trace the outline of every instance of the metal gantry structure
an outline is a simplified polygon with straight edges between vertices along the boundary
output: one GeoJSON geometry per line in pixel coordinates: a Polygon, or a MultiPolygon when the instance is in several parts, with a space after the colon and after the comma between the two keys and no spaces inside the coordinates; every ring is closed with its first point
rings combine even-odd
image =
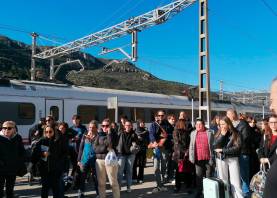
{"type": "Polygon", "coordinates": [[[169,19],[176,15],[195,2],[197,0],[176,0],[171,3],[164,6],[148,12],[139,16],[129,19],[111,27],[105,29],[89,35],[71,42],[65,44],[42,52],[34,55],[35,58],[46,59],[52,58],[58,56],[66,55],[79,50],[93,46],[95,46],[113,39],[121,37],[128,34],[131,34],[136,31],[141,31],[145,29],[165,22],[169,19]]]}
{"type": "Polygon", "coordinates": [[[210,70],[209,51],[209,47],[208,26],[208,0],[199,0],[199,117],[202,118],[204,117],[202,115],[205,111],[206,113],[207,126],[210,127],[211,115],[210,91],[210,70]]]}
{"type": "MultiPolygon", "coordinates": [[[[137,33],[147,28],[164,23],[171,18],[182,11],[189,6],[196,2],[196,0],[173,0],[173,2],[162,7],[158,8],[136,17],[133,17],[116,25],[97,32],[84,37],[51,49],[35,54],[35,43],[32,53],[32,71],[35,71],[35,58],[44,59],[50,59],[50,79],[53,79],[54,69],[54,58],[60,56],[67,55],[74,52],[79,51],[82,49],[98,45],[105,42],[130,34],[132,35],[132,53],[130,55],[119,48],[115,48],[114,50],[107,50],[102,54],[118,50],[127,56],[130,60],[135,61],[137,60],[137,44],[138,42],[137,33]]],[[[207,111],[207,121],[209,127],[210,125],[210,109],[211,111],[210,102],[210,86],[209,51],[208,26],[208,0],[199,0],[199,117],[202,117],[203,111],[207,111]]],[[[37,36],[33,36],[34,42],[37,36]]]]}

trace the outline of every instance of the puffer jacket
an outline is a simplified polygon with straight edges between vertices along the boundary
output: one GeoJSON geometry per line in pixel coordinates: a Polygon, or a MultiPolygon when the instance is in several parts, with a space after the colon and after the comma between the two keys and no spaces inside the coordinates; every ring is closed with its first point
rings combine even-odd
{"type": "Polygon", "coordinates": [[[226,135],[219,134],[214,140],[213,147],[215,149],[222,149],[222,155],[216,154],[216,158],[222,159],[234,157],[239,157],[239,156],[241,152],[241,138],[239,134],[237,144],[234,144],[231,133],[228,131],[226,134],[226,135]]]}
{"type": "Polygon", "coordinates": [[[0,134],[0,175],[16,175],[17,171],[21,168],[24,162],[26,153],[25,152],[24,146],[22,141],[22,137],[18,134],[15,134],[12,138],[8,138],[1,133],[0,134]]]}
{"type": "Polygon", "coordinates": [[[105,159],[106,156],[110,149],[114,149],[114,151],[116,151],[116,147],[118,143],[118,137],[117,133],[113,130],[111,130],[108,134],[104,132],[102,130],[98,132],[98,135],[94,143],[94,147],[97,159],[105,159]]]}

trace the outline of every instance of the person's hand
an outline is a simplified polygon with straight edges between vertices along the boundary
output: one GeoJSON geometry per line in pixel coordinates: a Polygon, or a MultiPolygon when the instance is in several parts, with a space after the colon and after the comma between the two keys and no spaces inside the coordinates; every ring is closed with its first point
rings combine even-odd
{"type": "Polygon", "coordinates": [[[49,152],[43,152],[43,156],[46,157],[50,156],[49,155],[49,152]]]}
{"type": "Polygon", "coordinates": [[[268,163],[269,164],[270,163],[268,158],[261,158],[260,161],[260,163],[264,164],[268,163]]]}
{"type": "Polygon", "coordinates": [[[82,168],[82,164],[83,163],[79,162],[76,164],[81,168],[82,168]]]}
{"type": "Polygon", "coordinates": [[[213,150],[218,153],[222,153],[222,149],[218,149],[220,148],[213,150]]]}
{"type": "Polygon", "coordinates": [[[39,131],[38,130],[33,134],[36,136],[40,135],[39,134],[39,131]]]}

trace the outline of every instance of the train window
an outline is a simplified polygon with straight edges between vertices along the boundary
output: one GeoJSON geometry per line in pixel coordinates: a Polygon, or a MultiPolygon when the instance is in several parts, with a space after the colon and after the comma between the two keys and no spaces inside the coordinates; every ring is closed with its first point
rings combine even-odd
{"type": "Polygon", "coordinates": [[[87,124],[92,120],[95,120],[99,122],[101,121],[108,116],[109,118],[109,110],[108,112],[105,106],[101,106],[83,105],[79,105],[77,108],[77,112],[79,116],[80,114],[82,121],[82,123],[87,124]]]}
{"type": "Polygon", "coordinates": [[[15,121],[17,125],[30,125],[34,123],[35,121],[35,105],[31,103],[27,103],[9,102],[0,102],[0,107],[1,111],[0,116],[0,122],[6,121],[7,120],[11,120],[15,121]]]}
{"type": "Polygon", "coordinates": [[[50,115],[54,117],[52,118],[56,119],[54,120],[57,121],[59,120],[59,108],[56,106],[51,106],[50,109],[50,115]]]}
{"type": "Polygon", "coordinates": [[[145,114],[145,110],[142,108],[136,108],[136,118],[137,120],[140,119],[144,120],[146,122],[145,114]]]}

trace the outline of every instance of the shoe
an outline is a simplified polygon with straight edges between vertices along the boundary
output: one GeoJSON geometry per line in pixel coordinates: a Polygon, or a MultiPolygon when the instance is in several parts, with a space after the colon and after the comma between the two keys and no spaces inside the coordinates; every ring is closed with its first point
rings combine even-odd
{"type": "Polygon", "coordinates": [[[158,193],[160,191],[159,187],[155,187],[152,191],[153,195],[155,193],[158,193]]]}
{"type": "Polygon", "coordinates": [[[175,187],[173,192],[175,193],[179,193],[180,189],[175,187]]]}
{"type": "Polygon", "coordinates": [[[164,191],[168,191],[168,189],[166,187],[162,186],[163,187],[159,187],[159,191],[166,192],[164,191]]]}
{"type": "Polygon", "coordinates": [[[129,193],[131,193],[131,189],[129,187],[126,192],[129,193]]]}
{"type": "Polygon", "coordinates": [[[143,180],[138,180],[138,182],[136,183],[142,184],[143,182],[143,180]]]}

